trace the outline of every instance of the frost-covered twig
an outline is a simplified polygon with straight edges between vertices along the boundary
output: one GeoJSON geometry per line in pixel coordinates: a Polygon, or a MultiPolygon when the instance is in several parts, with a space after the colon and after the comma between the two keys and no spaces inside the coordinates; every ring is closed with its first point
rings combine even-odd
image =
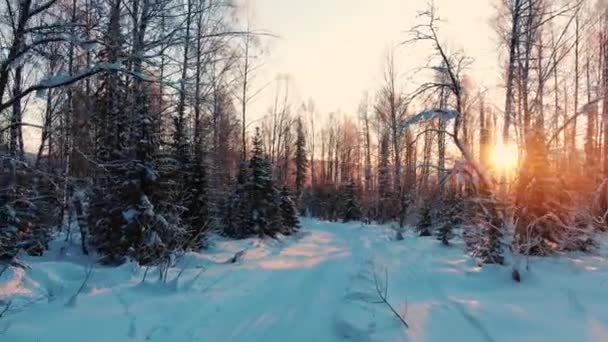
{"type": "Polygon", "coordinates": [[[240,260],[242,259],[246,252],[246,250],[242,250],[234,254],[235,255],[224,262],[227,264],[234,264],[240,260]]]}
{"type": "Polygon", "coordinates": [[[7,265],[5,265],[2,269],[1,271],[0,269],[0,278],[9,267],[8,263],[7,265]]]}
{"type": "MultiPolygon", "coordinates": [[[[3,304],[0,300],[0,306],[2,303],[5,307],[1,309],[0,314],[0,318],[2,318],[9,314],[14,314],[24,310],[29,307],[37,303],[46,298],[49,298],[48,295],[43,295],[27,300],[26,302],[19,305],[15,305],[15,302],[12,300],[3,304]]],[[[0,335],[3,333],[0,331],[0,335]]]]}
{"type": "Polygon", "coordinates": [[[2,310],[1,312],[0,310],[0,318],[2,318],[8,311],[11,307],[12,303],[12,300],[7,302],[2,310]]]}
{"type": "Polygon", "coordinates": [[[136,337],[137,333],[136,324],[136,318],[133,314],[130,309],[131,305],[119,294],[116,295],[116,296],[119,303],[123,306],[124,310],[124,314],[129,320],[129,324],[128,337],[132,339],[136,337]]]}
{"type": "Polygon", "coordinates": [[[203,267],[201,267],[199,271],[196,275],[192,280],[191,283],[197,282],[195,281],[204,273],[206,269],[203,267]]]}
{"type": "Polygon", "coordinates": [[[85,277],[78,290],[77,291],[70,299],[65,305],[71,307],[75,306],[77,298],[79,295],[84,289],[89,280],[93,270],[93,266],[89,265],[85,271],[85,277]]]}
{"type": "Polygon", "coordinates": [[[9,99],[4,102],[0,101],[0,111],[7,109],[15,103],[33,92],[43,90],[56,88],[73,84],[81,80],[102,72],[115,71],[124,71],[121,65],[102,63],[73,75],[61,76],[56,76],[50,79],[44,80],[35,85],[29,87],[25,89],[17,95],[9,99]]]}
{"type": "Polygon", "coordinates": [[[385,273],[385,277],[384,288],[381,288],[380,282],[379,282],[377,273],[375,267],[373,271],[375,289],[377,293],[380,300],[379,303],[385,304],[391,311],[400,321],[407,329],[409,326],[402,315],[398,313],[396,309],[392,306],[388,300],[388,271],[386,268],[384,269],[385,273]]]}

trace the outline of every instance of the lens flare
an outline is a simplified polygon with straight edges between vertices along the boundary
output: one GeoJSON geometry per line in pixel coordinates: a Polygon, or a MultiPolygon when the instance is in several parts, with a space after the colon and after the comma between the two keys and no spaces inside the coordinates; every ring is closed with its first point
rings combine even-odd
{"type": "Polygon", "coordinates": [[[491,163],[494,169],[499,172],[507,172],[509,173],[515,171],[518,166],[519,158],[518,147],[514,144],[507,144],[499,143],[493,147],[491,151],[490,156],[491,163]]]}

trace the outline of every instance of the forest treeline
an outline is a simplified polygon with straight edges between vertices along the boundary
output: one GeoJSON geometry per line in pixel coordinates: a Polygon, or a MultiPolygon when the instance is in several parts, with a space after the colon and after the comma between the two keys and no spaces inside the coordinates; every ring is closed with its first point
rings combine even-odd
{"type": "Polygon", "coordinates": [[[516,254],[545,255],[568,250],[592,250],[596,233],[608,229],[608,97],[608,5],[601,1],[497,0],[493,23],[500,39],[503,103],[499,103],[468,74],[473,61],[461,50],[451,50],[443,39],[439,11],[431,5],[421,11],[397,50],[423,44],[431,50],[415,91],[406,88],[398,66],[403,63],[392,50],[386,54],[382,84],[363,95],[357,113],[318,113],[313,100],[297,104],[289,97],[289,80],[277,77],[274,100],[266,113],[249,113],[249,103],[267,88],[254,88],[256,72],[263,58],[261,42],[273,36],[238,21],[234,3],[220,0],[8,0],[0,5],[0,255],[9,261],[21,252],[42,255],[52,235],[60,230],[68,240],[77,236],[85,254],[94,249],[103,262],[115,264],[131,258],[145,265],[169,261],[173,253],[202,248],[210,231],[236,238],[290,234],[299,229],[298,213],[329,220],[392,223],[400,228],[413,223],[420,236],[435,236],[447,245],[455,233],[461,233],[470,251],[484,263],[503,263],[505,248],[516,254]],[[520,163],[511,169],[501,169],[494,163],[499,145],[517,147],[520,163]],[[39,149],[28,153],[24,133],[27,129],[40,132],[39,149]],[[40,113],[41,120],[30,120],[32,113],[40,113]]]}

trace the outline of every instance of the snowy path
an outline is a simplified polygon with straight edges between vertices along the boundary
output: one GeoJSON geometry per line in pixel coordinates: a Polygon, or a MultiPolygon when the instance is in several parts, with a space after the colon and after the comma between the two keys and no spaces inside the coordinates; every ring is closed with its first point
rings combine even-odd
{"type": "Polygon", "coordinates": [[[308,221],[307,226],[309,230],[294,243],[276,249],[270,252],[264,249],[251,251],[246,254],[243,266],[248,271],[235,273],[231,282],[235,281],[244,285],[236,292],[242,292],[243,300],[230,300],[228,306],[220,297],[216,304],[222,317],[229,317],[237,323],[228,335],[223,329],[209,331],[208,340],[219,340],[227,338],[236,341],[282,341],[288,337],[289,341],[321,341],[347,339],[355,341],[368,341],[368,337],[359,327],[351,326],[341,318],[341,312],[349,302],[353,284],[364,270],[369,249],[353,230],[357,227],[308,221]],[[244,310],[243,303],[247,303],[248,310],[244,310]]]}
{"type": "MultiPolygon", "coordinates": [[[[608,342],[608,259],[603,255],[533,260],[530,271],[524,273],[524,283],[516,284],[510,281],[508,267],[477,268],[471,259],[463,255],[459,246],[444,248],[432,239],[408,237],[403,241],[391,241],[392,231],[386,227],[328,223],[305,219],[301,235],[280,241],[269,240],[219,241],[207,252],[187,254],[178,265],[186,270],[177,282],[158,283],[156,273],[151,271],[145,283],[141,282],[144,270],[131,264],[115,268],[95,267],[85,289],[73,304],[65,305],[81,285],[88,261],[78,255],[74,246],[61,250],[56,246],[43,259],[29,259],[32,268],[26,272],[11,269],[0,277],[0,300],[14,299],[16,311],[0,319],[0,341],[62,341],[356,341],[577,341],[608,342]],[[389,278],[389,301],[403,314],[411,328],[406,330],[385,306],[375,303],[374,272],[384,282],[385,267],[389,278]],[[224,263],[240,250],[246,250],[242,259],[235,264],[224,263]],[[200,267],[206,271],[199,277],[200,267]]],[[[180,271],[177,267],[169,275],[170,280],[180,271]]]]}

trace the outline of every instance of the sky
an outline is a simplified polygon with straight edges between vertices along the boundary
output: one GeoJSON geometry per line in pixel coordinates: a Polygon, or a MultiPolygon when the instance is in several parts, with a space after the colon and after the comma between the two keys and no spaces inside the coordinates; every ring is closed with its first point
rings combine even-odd
{"type": "MultiPolygon", "coordinates": [[[[381,84],[383,65],[387,51],[397,46],[396,65],[402,75],[400,82],[403,89],[417,82],[408,77],[413,70],[423,65],[430,51],[429,46],[405,46],[399,44],[408,38],[407,31],[417,23],[416,12],[426,8],[428,0],[239,0],[241,5],[240,16],[248,12],[252,29],[271,32],[276,38],[263,38],[261,64],[252,81],[252,93],[264,88],[248,106],[249,118],[255,122],[265,115],[274,100],[276,84],[272,82],[279,75],[289,75],[289,90],[291,103],[297,105],[309,99],[313,100],[321,119],[329,113],[339,111],[348,115],[355,114],[364,92],[368,91],[372,97],[381,84]]],[[[500,84],[499,56],[497,39],[491,24],[495,11],[493,4],[497,0],[434,0],[439,14],[443,21],[440,32],[442,39],[450,49],[460,49],[475,60],[469,71],[475,83],[492,91],[498,89],[500,84]]],[[[35,150],[40,138],[38,130],[25,130],[24,134],[30,150],[35,150]]],[[[31,114],[38,118],[39,110],[31,114]]]]}
{"type": "MultiPolygon", "coordinates": [[[[294,104],[312,97],[319,112],[324,113],[340,110],[345,113],[354,113],[365,90],[374,93],[381,83],[384,57],[388,49],[406,40],[408,36],[406,31],[416,24],[416,12],[426,8],[427,0],[312,0],[306,1],[284,0],[249,0],[249,11],[252,25],[255,29],[269,31],[279,37],[275,39],[266,39],[267,50],[262,67],[257,74],[255,80],[260,87],[276,78],[280,74],[288,74],[290,78],[290,92],[294,104]]],[[[492,0],[434,0],[443,21],[441,29],[442,40],[452,49],[462,49],[475,60],[469,72],[477,84],[491,89],[499,86],[499,57],[497,39],[491,24],[495,11],[492,0]]],[[[397,67],[403,75],[401,81],[404,87],[413,82],[406,77],[414,69],[423,64],[430,50],[426,48],[401,45],[398,49],[397,67]]],[[[274,96],[274,87],[267,87],[250,107],[253,116],[262,115],[266,112],[274,96]]]]}

